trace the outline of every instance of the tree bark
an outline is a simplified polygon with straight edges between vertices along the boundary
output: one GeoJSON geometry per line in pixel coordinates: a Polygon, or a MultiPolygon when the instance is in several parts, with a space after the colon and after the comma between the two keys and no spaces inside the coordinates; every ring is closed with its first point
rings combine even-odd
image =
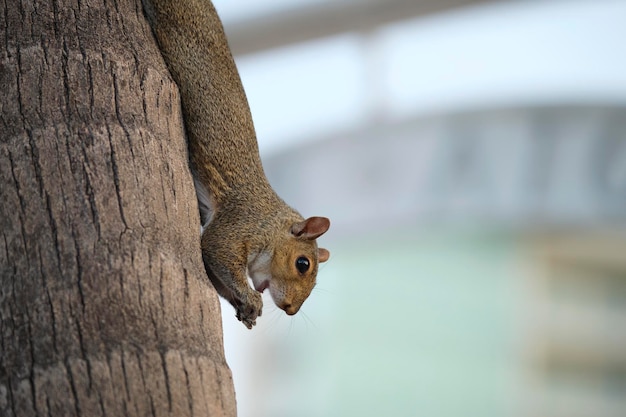
{"type": "Polygon", "coordinates": [[[0,416],[232,416],[236,415],[233,382],[224,358],[219,305],[214,289],[206,277],[201,261],[198,208],[188,164],[177,88],[168,73],[143,14],[140,0],[4,0],[0,8],[0,267],[0,416]]]}

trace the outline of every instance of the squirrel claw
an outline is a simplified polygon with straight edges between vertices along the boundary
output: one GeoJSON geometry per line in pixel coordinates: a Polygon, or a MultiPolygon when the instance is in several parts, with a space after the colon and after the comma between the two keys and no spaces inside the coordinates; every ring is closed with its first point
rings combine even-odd
{"type": "Polygon", "coordinates": [[[253,292],[249,298],[246,303],[243,303],[237,307],[236,318],[244,324],[248,329],[252,329],[252,328],[256,323],[256,318],[262,314],[262,300],[260,294],[253,292]]]}
{"type": "Polygon", "coordinates": [[[242,320],[240,319],[243,323],[248,329],[252,329],[253,326],[256,325],[256,320],[252,321],[248,320],[242,320]]]}

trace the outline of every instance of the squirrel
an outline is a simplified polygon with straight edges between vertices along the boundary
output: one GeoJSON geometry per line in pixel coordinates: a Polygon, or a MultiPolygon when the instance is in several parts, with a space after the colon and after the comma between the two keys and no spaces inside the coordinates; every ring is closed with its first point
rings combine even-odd
{"type": "Polygon", "coordinates": [[[262,292],[268,289],[275,304],[289,315],[296,314],[315,286],[319,263],[327,261],[330,255],[328,250],[317,246],[316,239],[329,229],[330,221],[325,217],[312,217],[305,219],[278,196],[267,180],[260,159],[257,140],[247,99],[220,20],[210,0],[143,0],[144,10],[167,66],[180,91],[182,110],[188,145],[190,167],[195,184],[202,226],[201,239],[202,257],[207,274],[218,293],[235,308],[237,318],[250,330],[262,312],[262,292]],[[250,276],[254,289],[247,283],[250,276]]]}

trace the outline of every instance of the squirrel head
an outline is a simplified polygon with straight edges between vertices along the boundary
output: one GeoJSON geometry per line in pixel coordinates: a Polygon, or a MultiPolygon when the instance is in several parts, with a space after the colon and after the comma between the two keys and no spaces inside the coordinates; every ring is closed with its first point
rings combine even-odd
{"type": "Polygon", "coordinates": [[[275,304],[289,315],[293,315],[297,313],[315,285],[319,263],[327,261],[330,255],[329,251],[323,248],[318,248],[316,239],[327,231],[330,225],[329,219],[322,217],[311,217],[307,219],[291,224],[285,234],[281,232],[281,236],[275,243],[274,252],[270,259],[266,258],[269,262],[269,274],[251,274],[256,290],[262,292],[268,287],[275,304]]]}

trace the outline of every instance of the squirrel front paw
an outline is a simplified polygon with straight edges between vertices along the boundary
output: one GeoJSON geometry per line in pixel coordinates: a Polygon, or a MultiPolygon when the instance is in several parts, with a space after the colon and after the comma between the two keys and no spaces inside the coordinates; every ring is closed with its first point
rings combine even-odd
{"type": "Polygon", "coordinates": [[[242,321],[245,326],[250,330],[256,323],[256,318],[262,314],[262,306],[263,306],[261,294],[255,291],[249,290],[245,295],[245,300],[238,304],[237,309],[236,316],[239,321],[242,321]]]}

